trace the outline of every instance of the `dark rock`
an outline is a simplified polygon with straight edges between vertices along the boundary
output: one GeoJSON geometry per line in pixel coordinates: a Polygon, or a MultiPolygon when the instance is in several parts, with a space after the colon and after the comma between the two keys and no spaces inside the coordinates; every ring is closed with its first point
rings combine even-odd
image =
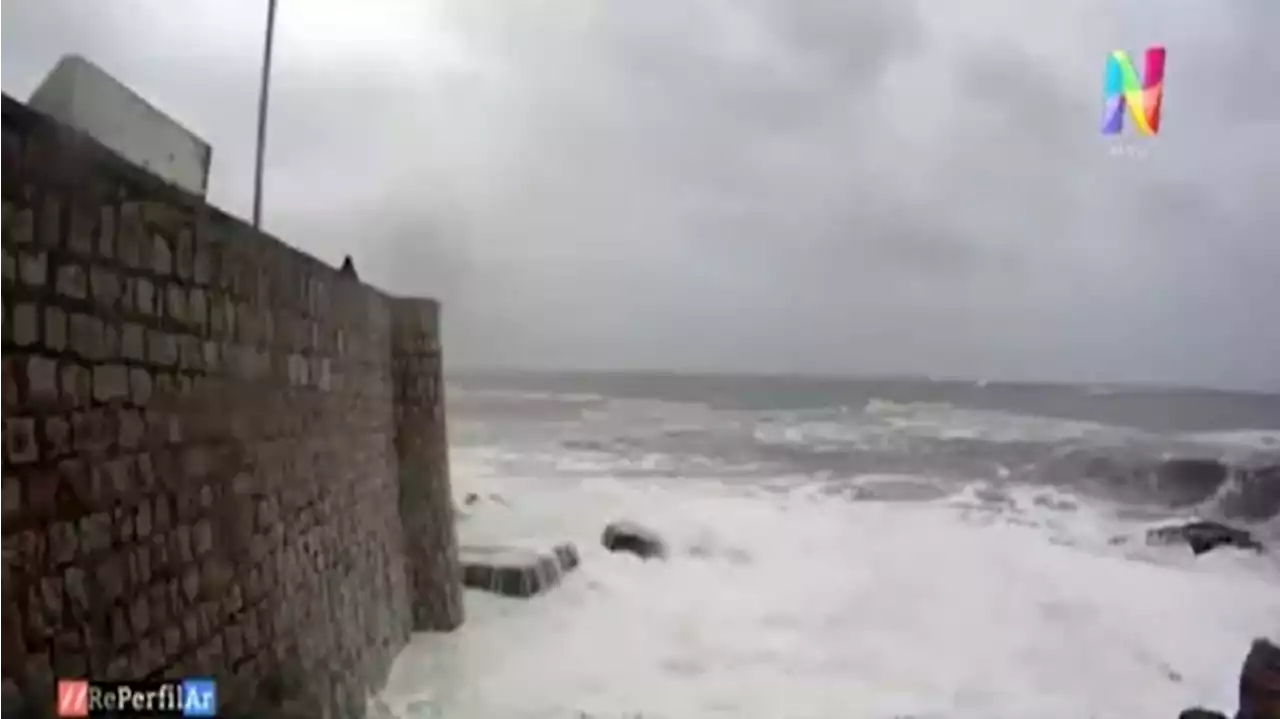
{"type": "Polygon", "coordinates": [[[1184,710],[1178,715],[1178,719],[1227,719],[1226,715],[1222,714],[1221,712],[1213,711],[1201,708],[1192,708],[1184,710]]]}
{"type": "Polygon", "coordinates": [[[464,496],[463,503],[466,506],[472,506],[484,501],[486,501],[506,506],[508,503],[502,496],[496,493],[490,493],[486,496],[482,496],[475,492],[469,492],[464,496]]]}
{"type": "Polygon", "coordinates": [[[580,564],[580,559],[576,549],[576,546],[570,543],[566,543],[555,546],[554,550],[560,565],[562,572],[567,572],[576,568],[580,564]]]}
{"type": "Polygon", "coordinates": [[[1239,709],[1235,719],[1280,719],[1280,647],[1268,640],[1259,638],[1254,641],[1242,667],[1239,688],[1239,709]]]}
{"type": "Polygon", "coordinates": [[[1230,476],[1230,467],[1215,459],[1189,458],[1168,459],[1156,467],[1154,476],[1157,493],[1172,506],[1188,506],[1197,504],[1211,498],[1230,476]]]}
{"type": "Polygon", "coordinates": [[[620,521],[608,524],[604,531],[601,540],[604,547],[612,552],[629,552],[646,560],[651,558],[664,559],[669,555],[666,543],[658,534],[647,528],[632,522],[620,521]]]}
{"type": "Polygon", "coordinates": [[[1154,528],[1147,531],[1147,543],[1152,544],[1172,544],[1185,542],[1197,556],[1221,546],[1233,547],[1261,552],[1264,548],[1249,532],[1217,522],[1209,521],[1197,521],[1179,525],[1154,528]]]}
{"type": "Polygon", "coordinates": [[[547,551],[536,551],[522,548],[478,546],[461,547],[460,554],[464,586],[484,590],[511,597],[527,598],[541,594],[559,584],[564,575],[579,565],[577,548],[571,543],[563,543],[547,551]]]}

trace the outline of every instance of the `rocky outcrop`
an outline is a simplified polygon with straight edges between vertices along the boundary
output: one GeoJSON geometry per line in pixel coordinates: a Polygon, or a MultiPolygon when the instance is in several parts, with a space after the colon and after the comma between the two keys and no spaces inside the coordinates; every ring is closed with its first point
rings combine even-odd
{"type": "Polygon", "coordinates": [[[489,493],[483,496],[475,492],[467,492],[463,500],[463,505],[469,507],[485,502],[507,505],[506,500],[500,495],[496,493],[489,493]]]}
{"type": "Polygon", "coordinates": [[[665,541],[653,530],[633,522],[625,521],[616,521],[606,526],[601,539],[602,545],[611,552],[627,552],[645,559],[665,559],[668,555],[668,549],[665,541]]]}
{"type": "MultiPolygon", "coordinates": [[[[1239,687],[1238,709],[1234,719],[1280,719],[1280,647],[1268,640],[1259,638],[1254,641],[1242,666],[1239,687]]],[[[1227,719],[1227,714],[1202,708],[1191,708],[1180,713],[1178,719],[1227,719]]]]}
{"type": "Polygon", "coordinates": [[[1199,555],[1223,546],[1232,547],[1260,552],[1265,548],[1247,531],[1212,521],[1195,521],[1178,525],[1159,527],[1148,530],[1146,537],[1148,544],[1173,544],[1184,543],[1188,545],[1194,554],[1199,555]]]}
{"type": "Polygon", "coordinates": [[[1235,719],[1280,719],[1280,647],[1267,639],[1257,639],[1253,643],[1242,668],[1239,689],[1239,709],[1235,719]]]}
{"type": "Polygon", "coordinates": [[[526,598],[542,594],[560,583],[564,576],[579,565],[579,557],[575,544],[563,543],[544,551],[540,551],[517,547],[463,546],[460,551],[464,586],[488,591],[510,597],[526,598]]]}
{"type": "Polygon", "coordinates": [[[1225,715],[1219,712],[1201,708],[1193,708],[1182,711],[1178,716],[1178,719],[1228,719],[1225,715]]]}

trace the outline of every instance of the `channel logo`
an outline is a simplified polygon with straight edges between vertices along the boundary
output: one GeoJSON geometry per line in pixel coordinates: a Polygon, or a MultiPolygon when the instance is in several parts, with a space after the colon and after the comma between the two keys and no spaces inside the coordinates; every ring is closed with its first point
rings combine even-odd
{"type": "Polygon", "coordinates": [[[55,711],[57,716],[69,718],[114,715],[121,713],[132,712],[179,717],[217,717],[217,688],[214,679],[200,678],[171,682],[92,682],[82,679],[58,680],[55,711]]]}
{"type": "Polygon", "coordinates": [[[1121,50],[1114,51],[1107,58],[1104,77],[1103,100],[1104,107],[1101,132],[1105,135],[1116,135],[1122,132],[1126,107],[1133,124],[1142,135],[1153,136],[1159,132],[1160,125],[1166,55],[1166,49],[1162,46],[1151,46],[1145,52],[1145,62],[1143,75],[1139,76],[1128,54],[1121,50]]]}

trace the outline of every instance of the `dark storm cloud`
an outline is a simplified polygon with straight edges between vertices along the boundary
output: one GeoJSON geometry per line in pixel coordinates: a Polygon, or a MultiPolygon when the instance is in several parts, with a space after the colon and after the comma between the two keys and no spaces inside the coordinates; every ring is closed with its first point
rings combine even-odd
{"type": "MultiPolygon", "coordinates": [[[[479,0],[366,4],[281,0],[268,172],[267,225],[274,233],[336,264],[349,251],[364,276],[389,288],[444,297],[451,359],[463,363],[821,372],[901,372],[988,377],[1166,381],[1280,388],[1280,322],[1276,322],[1280,262],[1280,48],[1267,35],[1280,21],[1272,0],[1084,0],[1060,3],[918,0],[479,0]],[[1136,53],[1154,41],[1170,47],[1164,133],[1154,141],[1098,137],[1102,58],[1118,46],[1136,53]]],[[[215,144],[213,200],[247,213],[263,7],[257,2],[188,2],[29,0],[4,5],[3,68],[5,91],[24,97],[61,52],[80,51],[126,81],[215,144]]]]}

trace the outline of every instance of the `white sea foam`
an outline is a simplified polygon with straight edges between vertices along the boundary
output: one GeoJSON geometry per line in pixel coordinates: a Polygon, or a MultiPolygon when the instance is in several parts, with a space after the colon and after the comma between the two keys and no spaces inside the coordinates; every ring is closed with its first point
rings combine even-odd
{"type": "Polygon", "coordinates": [[[561,587],[545,597],[523,602],[468,591],[466,625],[454,634],[418,636],[399,659],[384,696],[391,707],[405,717],[613,717],[806,719],[916,717],[1047,719],[1170,717],[1195,703],[1233,710],[1238,666],[1253,636],[1280,635],[1280,572],[1267,560],[1227,551],[1196,558],[1172,548],[1110,545],[1112,535],[1141,531],[1107,510],[1052,490],[972,489],[932,503],[852,502],[832,497],[815,484],[736,487],[690,479],[630,481],[572,478],[510,475],[494,449],[455,449],[454,477],[471,491],[499,493],[507,504],[481,502],[459,526],[465,542],[575,540],[584,563],[561,587]],[[665,564],[605,553],[597,542],[604,523],[621,516],[649,524],[670,540],[675,556],[665,564]]]}
{"type": "Polygon", "coordinates": [[[1269,449],[1280,450],[1280,431],[1274,430],[1238,430],[1230,431],[1191,433],[1183,436],[1188,440],[1225,445],[1229,447],[1238,447],[1254,449],[1269,449]]]}

